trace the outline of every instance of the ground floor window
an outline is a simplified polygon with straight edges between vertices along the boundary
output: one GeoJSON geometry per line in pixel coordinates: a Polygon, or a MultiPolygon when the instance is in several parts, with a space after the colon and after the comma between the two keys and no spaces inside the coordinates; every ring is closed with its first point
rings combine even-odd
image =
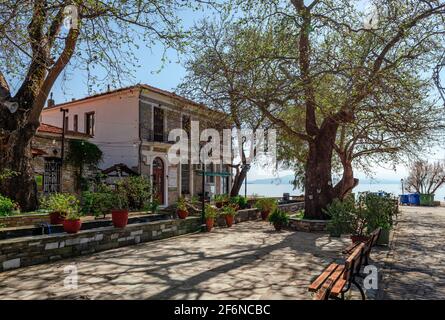
{"type": "Polygon", "coordinates": [[[61,191],[61,159],[57,158],[46,158],[44,167],[43,188],[43,193],[55,193],[61,191]]]}

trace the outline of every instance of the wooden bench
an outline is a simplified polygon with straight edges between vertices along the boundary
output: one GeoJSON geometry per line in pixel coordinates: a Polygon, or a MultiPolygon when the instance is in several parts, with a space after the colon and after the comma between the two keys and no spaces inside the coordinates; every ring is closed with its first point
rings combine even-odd
{"type": "Polygon", "coordinates": [[[314,298],[318,300],[326,300],[330,298],[335,299],[344,299],[344,294],[350,290],[353,284],[357,287],[360,292],[362,300],[365,300],[365,295],[363,290],[355,278],[359,277],[362,278],[360,273],[362,266],[365,266],[369,264],[369,258],[372,248],[376,243],[380,235],[381,229],[380,227],[373,231],[367,241],[354,243],[349,246],[341,252],[347,256],[345,263],[343,264],[332,263],[312,282],[308,289],[311,292],[315,293],[314,298]]]}
{"type": "MultiPolygon", "coordinates": [[[[364,255],[365,253],[365,258],[364,265],[368,265],[369,263],[369,257],[372,249],[376,244],[381,232],[381,228],[378,228],[372,232],[368,240],[364,242],[365,244],[365,250],[364,255]]],[[[342,253],[346,255],[350,255],[354,250],[361,242],[356,242],[345,248],[342,252],[342,253]]]]}
{"type": "Polygon", "coordinates": [[[357,287],[361,294],[362,300],[365,300],[365,295],[363,290],[355,278],[360,275],[360,271],[365,259],[365,243],[359,243],[343,264],[331,263],[311,284],[308,289],[310,292],[314,293],[314,299],[318,300],[339,299],[344,300],[345,293],[349,291],[354,284],[357,287]]]}

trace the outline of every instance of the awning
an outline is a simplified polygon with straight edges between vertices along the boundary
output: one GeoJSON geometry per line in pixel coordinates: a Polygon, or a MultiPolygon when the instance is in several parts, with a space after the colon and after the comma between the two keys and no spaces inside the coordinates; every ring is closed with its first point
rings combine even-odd
{"type": "MultiPolygon", "coordinates": [[[[205,171],[204,174],[206,176],[213,176],[228,177],[232,175],[228,172],[215,172],[205,171]]],[[[203,175],[203,171],[201,170],[196,170],[198,176],[202,176],[203,175]]]]}

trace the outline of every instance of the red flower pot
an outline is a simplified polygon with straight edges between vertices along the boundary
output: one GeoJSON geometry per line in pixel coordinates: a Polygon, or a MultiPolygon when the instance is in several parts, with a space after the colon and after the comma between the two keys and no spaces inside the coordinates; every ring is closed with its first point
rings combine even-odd
{"type": "Polygon", "coordinates": [[[234,220],[234,216],[230,215],[225,215],[225,219],[227,226],[227,227],[231,227],[233,224],[234,220]]]}
{"type": "Polygon", "coordinates": [[[185,219],[189,214],[189,212],[184,210],[177,210],[178,217],[181,219],[185,219]]]}
{"type": "Polygon", "coordinates": [[[112,220],[114,227],[119,228],[125,228],[128,223],[128,210],[112,210],[112,220]]]}
{"type": "Polygon", "coordinates": [[[270,213],[270,211],[262,211],[261,214],[262,220],[265,220],[263,221],[267,220],[268,217],[270,213]]]}
{"type": "Polygon", "coordinates": [[[350,237],[353,243],[361,242],[365,242],[370,238],[367,236],[352,235],[350,235],[352,236],[350,237]]]}
{"type": "Polygon", "coordinates": [[[54,225],[61,224],[62,224],[65,219],[64,216],[64,214],[60,212],[51,212],[49,215],[50,219],[50,223],[54,225]]]}
{"type": "Polygon", "coordinates": [[[206,224],[207,230],[209,233],[212,229],[214,225],[214,219],[212,218],[208,218],[210,219],[206,219],[206,224]]]}
{"type": "Polygon", "coordinates": [[[77,220],[65,220],[63,221],[63,225],[64,231],[71,234],[73,233],[77,233],[81,228],[81,220],[79,219],[77,220]]]}

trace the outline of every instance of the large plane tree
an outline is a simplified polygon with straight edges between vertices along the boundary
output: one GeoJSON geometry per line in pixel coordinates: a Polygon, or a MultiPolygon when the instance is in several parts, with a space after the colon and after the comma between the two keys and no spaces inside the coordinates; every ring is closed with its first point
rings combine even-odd
{"type": "Polygon", "coordinates": [[[304,145],[305,154],[290,152],[304,159],[302,179],[305,191],[305,216],[312,218],[324,218],[323,210],[334,198],[341,198],[357,184],[352,168],[353,161],[364,163],[373,160],[394,159],[409,146],[413,152],[421,148],[426,136],[441,127],[440,105],[436,103],[431,95],[432,89],[431,72],[444,49],[444,27],[445,1],[375,1],[378,19],[364,23],[365,17],[353,1],[331,0],[319,0],[309,1],[297,0],[281,1],[269,0],[260,2],[254,1],[242,1],[241,6],[244,10],[241,20],[248,31],[244,46],[246,54],[240,58],[262,65],[264,76],[257,75],[256,82],[245,81],[245,87],[237,93],[249,99],[258,108],[283,132],[290,146],[300,144],[304,145]],[[333,181],[333,163],[339,163],[343,170],[343,176],[336,185],[333,181]]]}

